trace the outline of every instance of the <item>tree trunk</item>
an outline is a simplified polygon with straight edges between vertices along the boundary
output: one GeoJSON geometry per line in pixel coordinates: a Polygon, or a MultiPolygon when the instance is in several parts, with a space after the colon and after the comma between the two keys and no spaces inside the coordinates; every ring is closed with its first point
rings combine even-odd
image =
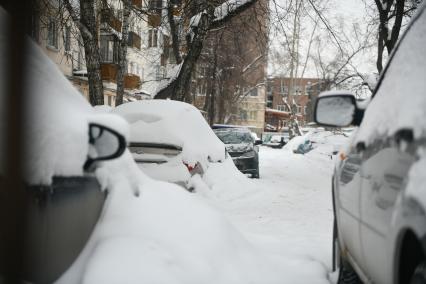
{"type": "Polygon", "coordinates": [[[82,36],[85,53],[85,57],[88,75],[89,93],[89,100],[92,105],[104,105],[104,100],[103,87],[100,66],[100,55],[98,43],[98,37],[95,13],[95,5],[94,0],[80,0],[80,21],[88,30],[90,32],[91,36],[80,30],[82,36]]]}
{"type": "Polygon", "coordinates": [[[77,15],[69,0],[65,0],[65,5],[73,21],[78,28],[82,37],[85,54],[85,58],[88,76],[89,92],[89,102],[93,105],[103,105],[104,103],[103,87],[101,75],[100,62],[100,56],[98,42],[98,37],[95,13],[95,5],[94,0],[80,0],[80,16],[77,15]]]}
{"type": "Polygon", "coordinates": [[[209,120],[209,124],[212,125],[214,124],[215,120],[215,102],[216,92],[217,64],[217,49],[214,49],[214,53],[212,74],[211,83],[212,85],[210,97],[210,101],[209,120]]]}
{"type": "Polygon", "coordinates": [[[122,27],[121,40],[119,45],[118,56],[118,61],[119,66],[118,67],[117,80],[116,101],[115,105],[117,106],[123,104],[124,88],[124,76],[127,70],[127,62],[126,58],[127,54],[127,47],[130,19],[129,20],[130,15],[131,1],[129,0],[123,0],[123,23],[122,27]]]}
{"type": "Polygon", "coordinates": [[[179,40],[178,29],[177,29],[173,14],[173,9],[174,9],[172,1],[168,1],[167,12],[170,29],[172,40],[172,44],[173,54],[175,58],[176,62],[176,64],[180,64],[182,61],[179,48],[179,40]]]}
{"type": "Polygon", "coordinates": [[[155,98],[160,99],[164,99],[169,97],[174,100],[185,101],[189,101],[189,91],[188,91],[190,82],[195,65],[202,51],[203,43],[206,37],[211,21],[210,17],[206,14],[202,14],[197,29],[193,31],[194,35],[189,51],[184,60],[178,76],[175,80],[164,89],[157,94],[155,98]]]}

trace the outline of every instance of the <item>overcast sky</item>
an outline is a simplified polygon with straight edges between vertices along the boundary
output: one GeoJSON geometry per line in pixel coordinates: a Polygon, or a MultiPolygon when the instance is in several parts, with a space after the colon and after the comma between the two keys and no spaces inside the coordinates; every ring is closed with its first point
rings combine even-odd
{"type": "MultiPolygon", "coordinates": [[[[351,30],[352,23],[356,22],[360,23],[361,29],[364,29],[363,24],[365,24],[365,8],[362,0],[330,0],[329,9],[326,16],[332,25],[336,23],[336,18],[342,18],[344,23],[348,30],[351,30]]],[[[367,52],[360,54],[353,59],[353,64],[360,73],[370,73],[375,72],[375,49],[372,49],[367,52]]],[[[300,51],[303,60],[306,55],[309,38],[314,24],[308,20],[303,23],[304,29],[304,33],[301,37],[300,43],[301,45],[300,51]]],[[[269,75],[278,75],[277,73],[289,71],[282,68],[282,64],[276,60],[270,60],[268,71],[269,75]]],[[[284,47],[278,41],[284,37],[273,35],[271,38],[271,54],[275,51],[283,51],[284,47]]],[[[329,47],[325,48],[321,51],[321,57],[327,58],[331,58],[337,53],[336,45],[331,42],[329,47]]],[[[317,72],[312,61],[307,67],[304,77],[317,77],[317,72]]],[[[315,33],[319,34],[325,30],[317,29],[315,33]]],[[[280,57],[285,62],[286,58],[286,54],[280,57]]],[[[286,0],[280,0],[285,3],[286,0]]],[[[349,31],[348,34],[352,34],[349,31]]]]}

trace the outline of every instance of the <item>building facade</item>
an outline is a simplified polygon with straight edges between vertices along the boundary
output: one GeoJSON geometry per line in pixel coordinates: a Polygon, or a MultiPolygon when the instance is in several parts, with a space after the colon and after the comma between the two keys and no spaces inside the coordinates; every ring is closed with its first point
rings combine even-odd
{"type": "Polygon", "coordinates": [[[265,119],[266,77],[268,35],[267,31],[268,19],[268,1],[261,0],[240,14],[234,17],[221,28],[210,32],[204,44],[203,49],[194,74],[191,86],[191,93],[194,105],[205,112],[210,123],[221,123],[245,126],[260,134],[263,130],[265,119]]]}
{"type": "Polygon", "coordinates": [[[269,131],[278,131],[282,128],[287,126],[291,112],[295,113],[300,125],[304,125],[315,120],[313,118],[314,105],[316,98],[319,94],[319,93],[328,89],[330,85],[327,81],[316,78],[300,78],[274,77],[269,79],[268,77],[266,89],[266,115],[265,128],[269,131]],[[293,86],[293,91],[291,91],[291,86],[293,86]],[[288,109],[289,106],[294,109],[288,109]]]}

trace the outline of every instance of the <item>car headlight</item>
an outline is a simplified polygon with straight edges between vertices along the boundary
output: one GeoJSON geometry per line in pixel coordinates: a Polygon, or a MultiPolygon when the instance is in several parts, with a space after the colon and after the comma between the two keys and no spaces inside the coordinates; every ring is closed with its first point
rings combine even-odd
{"type": "Polygon", "coordinates": [[[241,158],[254,158],[256,153],[254,150],[251,150],[251,151],[243,153],[240,157],[241,158]]]}

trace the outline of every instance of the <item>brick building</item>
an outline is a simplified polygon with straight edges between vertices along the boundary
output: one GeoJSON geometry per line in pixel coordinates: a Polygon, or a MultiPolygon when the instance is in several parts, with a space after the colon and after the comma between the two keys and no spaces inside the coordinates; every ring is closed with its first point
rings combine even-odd
{"type": "Polygon", "coordinates": [[[268,17],[268,1],[260,0],[254,5],[226,23],[224,27],[215,31],[210,31],[197,64],[191,87],[191,93],[194,105],[207,112],[207,118],[213,107],[214,118],[210,117],[210,122],[247,126],[259,134],[263,131],[265,119],[266,73],[267,63],[267,49],[268,35],[267,31],[268,17]]]}
{"type": "Polygon", "coordinates": [[[286,99],[292,108],[293,107],[301,126],[306,124],[313,121],[313,110],[315,100],[319,93],[330,88],[327,81],[316,78],[294,78],[293,81],[293,93],[290,92],[291,79],[287,77],[275,77],[273,78],[268,78],[266,90],[266,107],[265,124],[268,131],[274,130],[277,131],[283,127],[287,126],[291,111],[289,110],[284,102],[286,99]]]}

